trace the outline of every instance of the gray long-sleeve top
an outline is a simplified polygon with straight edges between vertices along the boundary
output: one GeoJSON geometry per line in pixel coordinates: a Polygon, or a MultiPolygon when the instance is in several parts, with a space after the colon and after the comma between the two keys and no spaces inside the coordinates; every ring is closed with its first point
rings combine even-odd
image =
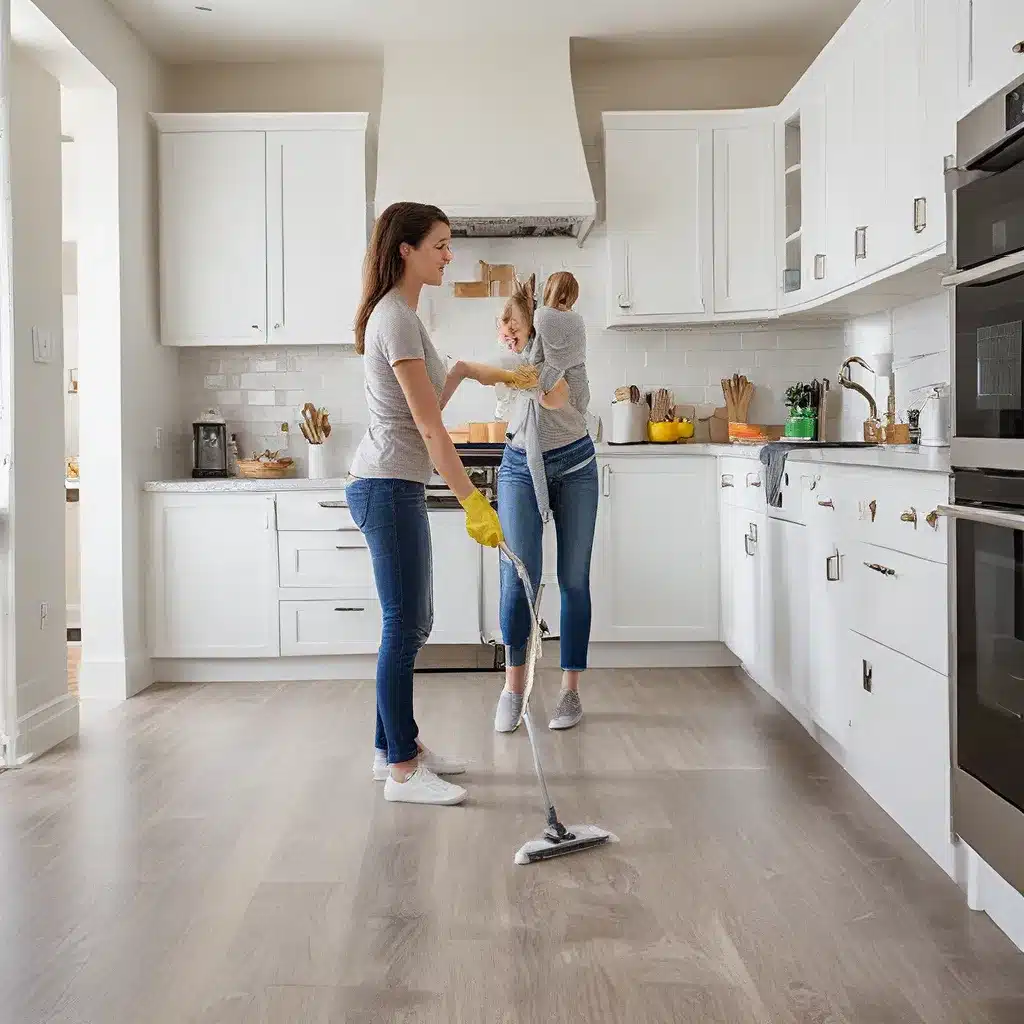
{"type": "Polygon", "coordinates": [[[536,337],[528,356],[539,369],[539,391],[530,393],[519,393],[509,422],[510,446],[526,452],[542,520],[546,521],[550,514],[547,483],[543,459],[544,453],[576,442],[588,434],[586,415],[591,397],[586,368],[586,333],[584,320],[578,313],[542,307],[535,314],[536,337]],[[551,391],[564,376],[569,391],[567,404],[559,409],[545,409],[539,405],[540,393],[551,391]]]}

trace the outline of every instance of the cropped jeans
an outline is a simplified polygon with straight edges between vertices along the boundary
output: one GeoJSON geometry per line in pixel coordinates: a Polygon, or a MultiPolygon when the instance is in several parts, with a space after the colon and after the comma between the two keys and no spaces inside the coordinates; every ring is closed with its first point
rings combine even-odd
{"type": "MultiPolygon", "coordinates": [[[[550,506],[556,532],[557,550],[557,573],[561,597],[560,632],[560,658],[562,671],[582,671],[586,670],[591,624],[590,571],[599,495],[598,473],[594,445],[589,436],[571,444],[544,454],[550,506]]],[[[506,445],[498,476],[498,511],[506,543],[526,566],[535,593],[539,585],[543,566],[543,525],[525,452],[506,445]]],[[[531,619],[525,591],[510,561],[502,555],[500,619],[508,666],[522,666],[525,662],[531,619]]]]}
{"type": "Polygon", "coordinates": [[[431,540],[423,485],[405,480],[364,478],[353,480],[345,489],[349,511],[366,540],[370,554],[382,616],[382,632],[376,671],[376,721],[375,748],[386,752],[389,764],[409,762],[418,755],[418,730],[413,713],[413,674],[417,655],[429,637],[433,622],[432,565],[431,540]]]}

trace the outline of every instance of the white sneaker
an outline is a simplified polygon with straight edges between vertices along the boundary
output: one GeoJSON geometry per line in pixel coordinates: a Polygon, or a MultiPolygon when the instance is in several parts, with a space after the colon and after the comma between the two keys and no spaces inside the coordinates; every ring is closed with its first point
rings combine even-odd
{"type": "Polygon", "coordinates": [[[566,689],[562,689],[552,718],[549,724],[549,730],[563,730],[570,729],[579,724],[583,717],[583,709],[578,692],[566,689]]]}
{"type": "Polygon", "coordinates": [[[389,774],[385,782],[384,797],[386,801],[431,805],[450,806],[462,803],[468,794],[464,788],[442,780],[424,765],[420,765],[414,773],[403,783],[398,782],[389,774]]]}
{"type": "Polygon", "coordinates": [[[501,692],[495,713],[494,728],[497,733],[510,733],[515,731],[521,723],[524,699],[523,694],[516,694],[504,689],[501,692]]]}
{"type": "MultiPolygon", "coordinates": [[[[435,774],[441,776],[450,776],[463,774],[467,771],[468,765],[465,761],[440,755],[424,747],[420,747],[419,756],[419,762],[435,774]]],[[[374,781],[386,781],[390,774],[390,770],[385,751],[375,749],[372,773],[374,781]]]]}

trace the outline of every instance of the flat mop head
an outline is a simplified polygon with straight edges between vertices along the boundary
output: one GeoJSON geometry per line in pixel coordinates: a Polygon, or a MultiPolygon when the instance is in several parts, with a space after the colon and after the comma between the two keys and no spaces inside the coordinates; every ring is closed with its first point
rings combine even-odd
{"type": "Polygon", "coordinates": [[[568,826],[564,838],[556,838],[552,830],[547,830],[541,836],[526,843],[517,851],[514,862],[518,865],[525,865],[552,858],[578,852],[608,843],[615,843],[619,841],[617,836],[595,825],[584,824],[568,826]]]}

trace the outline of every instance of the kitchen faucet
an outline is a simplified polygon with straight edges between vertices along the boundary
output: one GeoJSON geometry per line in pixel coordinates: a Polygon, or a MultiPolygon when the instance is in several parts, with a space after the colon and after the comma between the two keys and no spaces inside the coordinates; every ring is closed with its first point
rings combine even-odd
{"type": "Polygon", "coordinates": [[[850,366],[855,363],[873,374],[873,369],[862,359],[857,356],[851,356],[843,362],[838,380],[839,386],[855,391],[864,397],[869,405],[869,421],[877,422],[877,405],[874,397],[862,386],[852,380],[850,366]]]}

